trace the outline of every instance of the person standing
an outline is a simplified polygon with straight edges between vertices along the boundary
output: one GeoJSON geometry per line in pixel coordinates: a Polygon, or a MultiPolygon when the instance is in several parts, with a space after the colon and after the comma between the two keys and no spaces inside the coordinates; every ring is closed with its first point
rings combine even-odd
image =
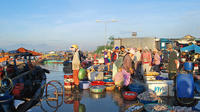
{"type": "Polygon", "coordinates": [[[124,77],[124,86],[126,86],[126,87],[130,84],[131,74],[135,73],[134,72],[133,68],[132,67],[132,60],[133,62],[132,58],[134,57],[135,52],[132,48],[127,55],[125,57],[123,61],[122,73],[124,77]]]}
{"type": "Polygon", "coordinates": [[[120,57],[125,57],[126,53],[127,54],[126,50],[124,46],[120,46],[119,58],[120,57]]]}
{"type": "Polygon", "coordinates": [[[136,58],[137,59],[135,64],[136,76],[140,79],[142,79],[142,74],[141,76],[142,69],[141,56],[141,49],[139,48],[137,48],[137,50],[135,54],[136,58]]]}
{"type": "Polygon", "coordinates": [[[123,48],[123,53],[122,53],[121,46],[120,49],[121,50],[120,53],[119,51],[119,47],[115,47],[115,49],[113,53],[112,52],[111,61],[113,63],[112,74],[112,78],[114,78],[117,73],[119,68],[122,67],[123,59],[125,55],[125,54],[123,54],[124,53],[125,53],[125,49],[123,46],[122,50],[123,48]],[[119,53],[119,54],[118,55],[118,51],[119,53]]]}
{"type": "Polygon", "coordinates": [[[169,78],[171,80],[175,80],[176,76],[176,74],[178,66],[178,59],[176,51],[173,50],[173,46],[170,44],[168,44],[169,56],[169,66],[168,64],[169,78]]]}
{"type": "Polygon", "coordinates": [[[108,50],[106,48],[104,51],[104,60],[105,64],[109,63],[108,58],[108,50]]]}
{"type": "Polygon", "coordinates": [[[141,56],[142,64],[143,70],[143,74],[146,70],[146,74],[148,74],[150,72],[152,59],[151,54],[148,50],[148,49],[149,48],[145,47],[143,52],[141,56]]]}
{"type": "Polygon", "coordinates": [[[138,48],[137,47],[135,55],[137,60],[136,61],[135,66],[136,71],[139,66],[141,61],[141,50],[142,49],[138,48]]]}
{"type": "Polygon", "coordinates": [[[73,79],[75,84],[75,88],[78,89],[79,85],[79,79],[78,78],[79,70],[81,66],[80,58],[79,54],[79,50],[78,45],[73,45],[72,44],[71,49],[73,52],[72,66],[73,74],[73,79]]]}
{"type": "Polygon", "coordinates": [[[113,63],[118,59],[119,47],[117,47],[119,46],[115,47],[115,49],[111,56],[111,62],[113,63]]]}
{"type": "Polygon", "coordinates": [[[111,50],[109,49],[107,54],[109,63],[111,62],[111,50]]]}
{"type": "Polygon", "coordinates": [[[153,61],[154,67],[154,71],[156,71],[156,72],[160,73],[160,60],[161,62],[160,56],[157,49],[154,49],[153,54],[154,52],[154,57],[153,61]]]}

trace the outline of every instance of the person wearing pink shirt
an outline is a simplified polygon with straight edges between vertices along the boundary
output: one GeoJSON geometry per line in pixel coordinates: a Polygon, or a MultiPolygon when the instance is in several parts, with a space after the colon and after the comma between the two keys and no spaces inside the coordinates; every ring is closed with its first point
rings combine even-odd
{"type": "Polygon", "coordinates": [[[154,71],[159,72],[160,72],[160,56],[157,49],[154,49],[153,53],[154,51],[154,62],[153,60],[154,67],[154,71]]]}

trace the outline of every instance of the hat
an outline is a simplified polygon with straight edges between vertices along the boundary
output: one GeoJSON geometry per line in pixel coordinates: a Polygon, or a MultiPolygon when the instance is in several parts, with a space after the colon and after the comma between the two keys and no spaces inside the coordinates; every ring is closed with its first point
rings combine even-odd
{"type": "Polygon", "coordinates": [[[144,49],[147,50],[148,50],[148,47],[146,45],[144,49]]]}
{"type": "Polygon", "coordinates": [[[115,50],[120,48],[117,46],[116,45],[115,50]]]}
{"type": "Polygon", "coordinates": [[[104,58],[102,58],[97,61],[101,64],[105,63],[104,62],[104,58]]]}
{"type": "Polygon", "coordinates": [[[135,54],[135,51],[132,47],[129,52],[131,54],[135,54]]]}
{"type": "Polygon", "coordinates": [[[124,46],[120,46],[120,49],[124,48],[125,50],[125,47],[124,46]]]}
{"type": "Polygon", "coordinates": [[[159,51],[155,48],[154,47],[153,51],[157,52],[159,51]]]}
{"type": "Polygon", "coordinates": [[[71,48],[75,48],[78,49],[78,45],[72,45],[71,48]]]}
{"type": "Polygon", "coordinates": [[[172,49],[173,48],[172,44],[168,44],[167,47],[168,49],[172,49]]]}

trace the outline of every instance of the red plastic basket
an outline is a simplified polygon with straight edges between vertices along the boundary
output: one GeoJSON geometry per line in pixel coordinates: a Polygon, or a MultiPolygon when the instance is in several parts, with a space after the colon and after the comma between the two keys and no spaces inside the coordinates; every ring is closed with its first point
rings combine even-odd
{"type": "Polygon", "coordinates": [[[73,75],[64,75],[64,79],[68,79],[73,78],[73,75]]]}
{"type": "Polygon", "coordinates": [[[93,81],[89,84],[92,86],[103,85],[106,83],[103,81],[93,81]]]}
{"type": "Polygon", "coordinates": [[[127,91],[123,93],[123,96],[125,100],[135,100],[137,97],[137,93],[135,92],[129,91],[127,91]]]}

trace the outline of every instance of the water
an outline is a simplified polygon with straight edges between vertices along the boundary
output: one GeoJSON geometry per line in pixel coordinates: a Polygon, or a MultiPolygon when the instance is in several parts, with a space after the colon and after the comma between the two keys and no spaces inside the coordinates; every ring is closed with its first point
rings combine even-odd
{"type": "MultiPolygon", "coordinates": [[[[61,96],[59,96],[59,100],[58,102],[54,101],[50,101],[48,102],[45,100],[44,100],[36,106],[29,110],[29,112],[43,112],[41,111],[48,112],[61,112],[65,111],[70,112],[85,112],[83,111],[90,112],[119,112],[124,111],[126,107],[134,103],[136,103],[136,101],[127,101],[123,100],[123,99],[120,92],[117,90],[116,90],[112,92],[106,92],[103,94],[98,94],[90,93],[89,90],[84,90],[80,92],[64,91],[63,97],[61,96]]],[[[63,66],[61,65],[51,64],[53,65],[44,65],[43,67],[48,69],[50,70],[50,74],[47,74],[47,81],[56,80],[57,80],[63,84],[64,86],[64,78],[63,78],[65,74],[63,71],[63,66]]],[[[51,97],[55,97],[56,96],[52,93],[56,90],[54,88],[50,86],[48,89],[48,95],[49,93],[51,97]]]]}

